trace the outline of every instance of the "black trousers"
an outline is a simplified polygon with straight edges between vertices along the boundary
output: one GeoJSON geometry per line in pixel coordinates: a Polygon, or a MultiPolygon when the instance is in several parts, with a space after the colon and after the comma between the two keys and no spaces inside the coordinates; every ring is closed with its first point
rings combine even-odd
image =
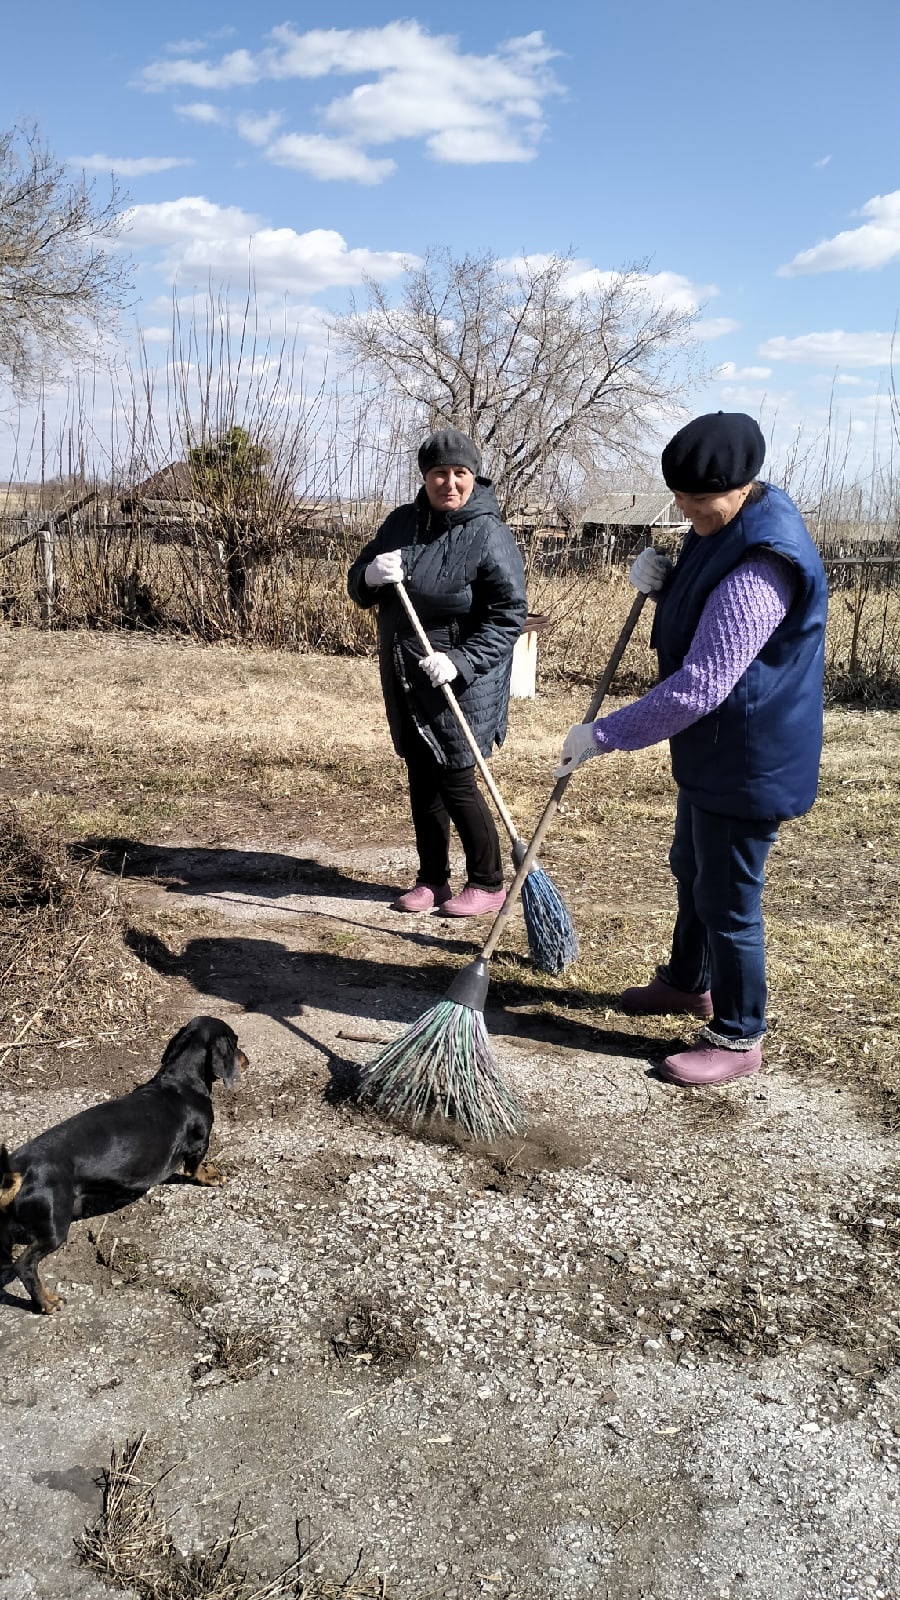
{"type": "Polygon", "coordinates": [[[404,714],[402,732],[403,753],[407,768],[411,810],[419,859],[417,881],[437,886],[449,880],[449,848],[451,823],[455,826],[465,854],[467,882],[487,890],[498,890],[503,884],[503,869],[499,839],[493,816],[477,783],[475,765],[459,769],[449,769],[438,762],[408,716],[404,714]]]}

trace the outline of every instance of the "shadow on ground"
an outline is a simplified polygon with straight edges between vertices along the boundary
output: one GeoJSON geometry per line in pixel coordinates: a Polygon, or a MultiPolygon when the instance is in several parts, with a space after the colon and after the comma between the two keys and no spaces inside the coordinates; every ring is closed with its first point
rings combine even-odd
{"type": "Polygon", "coordinates": [[[70,846],[72,856],[116,877],[149,879],[179,895],[226,893],[230,890],[250,890],[261,899],[276,899],[298,893],[390,900],[399,887],[361,883],[338,869],[315,859],[265,851],[218,848],[199,848],[146,844],[130,838],[93,836],[70,846]]]}
{"type": "MultiPolygon", "coordinates": [[[[236,936],[211,936],[191,939],[180,953],[172,951],[158,935],[131,928],[125,940],[139,958],[165,977],[183,979],[199,994],[223,1000],[246,1011],[269,1016],[295,1036],[330,1054],[331,1098],[352,1098],[358,1086],[358,1065],[334,1053],[326,1042],[309,1034],[296,1022],[306,1006],[335,1011],[366,1025],[356,1039],[378,1044],[393,1036],[393,1023],[412,1024],[443,997],[455,969],[437,961],[409,966],[318,951],[296,951],[273,939],[236,936]]],[[[538,985],[512,984],[517,1001],[530,1004],[523,1013],[487,1006],[485,1017],[489,1033],[507,1036],[535,1046],[553,1045],[610,1057],[647,1056],[649,1042],[632,1034],[530,1009],[548,997],[538,985]]],[[[572,990],[569,999],[603,1010],[611,997],[572,990]]],[[[671,1045],[654,1039],[653,1054],[665,1054],[671,1045]]]]}

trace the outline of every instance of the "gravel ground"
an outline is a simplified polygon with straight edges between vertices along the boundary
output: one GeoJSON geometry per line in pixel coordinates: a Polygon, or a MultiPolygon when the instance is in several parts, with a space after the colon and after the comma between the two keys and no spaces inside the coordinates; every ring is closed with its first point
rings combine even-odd
{"type": "MultiPolygon", "coordinates": [[[[161,931],[141,948],[165,972],[171,1004],[166,1033],[201,1010],[230,1019],[252,1064],[236,1094],[217,1096],[212,1155],[229,1179],[221,1191],[171,1183],[111,1217],[77,1225],[46,1273],[68,1302],[53,1320],[27,1313],[17,1281],[0,1297],[1,1389],[8,1421],[0,1437],[0,1600],[91,1600],[110,1591],[77,1563],[72,1542],[100,1511],[100,1478],[113,1448],[146,1431],[162,1509],[184,1551],[226,1534],[238,1507],[248,1534],[242,1556],[253,1574],[274,1573],[295,1554],[295,1525],[324,1544],[317,1560],[335,1578],[361,1565],[384,1575],[391,1600],[576,1600],[596,1596],[619,1600],[895,1600],[900,1593],[900,1163],[893,1138],[854,1095],[779,1064],[720,1091],[680,1091],[656,1077],[649,1056],[611,1053],[583,1018],[570,1026],[532,1006],[485,1013],[501,1068],[529,1111],[523,1138],[477,1148],[440,1126],[417,1138],[358,1110],[345,1095],[352,1070],[441,996],[396,960],[398,939],[417,952],[470,948],[471,934],[421,917],[398,926],[382,892],[360,882],[339,897],[279,882],[218,881],[185,854],[178,885],[135,888],[135,919],[161,931]]],[[[70,1066],[64,1082],[0,1087],[3,1138],[13,1145],[104,1092],[70,1066]]],[[[165,1035],[118,1061],[120,1090],[153,1072],[165,1035]]],[[[306,839],[295,852],[352,874],[373,865],[306,839]]]]}

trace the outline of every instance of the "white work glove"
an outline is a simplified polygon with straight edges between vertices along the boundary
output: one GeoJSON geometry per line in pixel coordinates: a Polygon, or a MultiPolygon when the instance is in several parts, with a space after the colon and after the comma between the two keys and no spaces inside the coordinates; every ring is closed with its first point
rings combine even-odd
{"type": "Polygon", "coordinates": [[[450,683],[459,675],[457,669],[452,661],[445,653],[435,652],[429,655],[422,657],[419,664],[432,686],[437,688],[450,683]]]}
{"type": "Polygon", "coordinates": [[[567,776],[584,762],[599,753],[593,731],[594,723],[581,723],[573,726],[566,736],[562,749],[559,763],[554,772],[556,778],[567,776]]]}
{"type": "Polygon", "coordinates": [[[633,563],[629,572],[629,581],[634,588],[645,595],[657,593],[662,589],[674,565],[669,557],[651,547],[643,549],[633,563]]]}
{"type": "Polygon", "coordinates": [[[364,579],[369,588],[377,588],[385,585],[402,581],[404,576],[401,551],[392,550],[376,555],[364,570],[364,579]]]}

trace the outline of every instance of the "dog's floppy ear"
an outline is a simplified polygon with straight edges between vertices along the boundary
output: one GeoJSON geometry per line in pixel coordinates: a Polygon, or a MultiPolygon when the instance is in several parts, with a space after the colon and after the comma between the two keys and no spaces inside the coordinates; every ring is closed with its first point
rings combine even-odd
{"type": "Polygon", "coordinates": [[[237,1037],[231,1028],[223,1024],[222,1029],[211,1042],[209,1059],[213,1075],[229,1086],[235,1083],[240,1075],[240,1064],[237,1037]]]}
{"type": "Polygon", "coordinates": [[[177,1032],[165,1048],[160,1069],[163,1074],[174,1075],[181,1079],[187,1074],[195,1074],[210,1087],[213,1078],[218,1078],[230,1086],[239,1076],[242,1056],[238,1048],[237,1036],[227,1023],[218,1018],[203,1015],[194,1018],[177,1032]]]}

